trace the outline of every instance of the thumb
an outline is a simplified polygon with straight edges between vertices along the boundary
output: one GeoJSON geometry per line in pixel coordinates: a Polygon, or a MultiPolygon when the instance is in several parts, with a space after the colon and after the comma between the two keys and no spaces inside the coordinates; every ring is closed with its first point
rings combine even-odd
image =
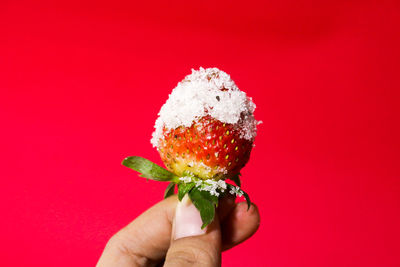
{"type": "Polygon", "coordinates": [[[215,216],[213,222],[204,229],[201,229],[202,223],[200,214],[187,195],[178,204],[175,212],[175,216],[173,224],[172,239],[170,247],[167,253],[164,266],[169,267],[193,266],[210,267],[216,267],[221,265],[221,234],[218,216],[215,216]]]}

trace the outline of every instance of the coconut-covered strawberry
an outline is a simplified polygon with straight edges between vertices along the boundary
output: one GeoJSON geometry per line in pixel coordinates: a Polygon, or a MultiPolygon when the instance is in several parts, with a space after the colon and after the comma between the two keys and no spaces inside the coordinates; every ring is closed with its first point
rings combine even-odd
{"type": "Polygon", "coordinates": [[[253,117],[255,106],[251,99],[247,97],[245,93],[240,91],[228,74],[215,68],[201,69],[197,71],[193,70],[173,91],[159,113],[160,117],[157,119],[153,136],[152,143],[159,150],[161,157],[168,169],[178,175],[182,175],[186,171],[190,172],[202,179],[217,179],[226,178],[238,173],[248,160],[256,132],[257,121],[253,117]]]}
{"type": "Polygon", "coordinates": [[[151,142],[157,149],[168,171],[142,158],[136,157],[130,157],[124,160],[123,164],[142,173],[141,176],[160,181],[171,181],[165,196],[172,194],[177,183],[179,200],[187,193],[194,204],[200,211],[204,226],[211,222],[214,216],[214,207],[218,202],[218,197],[228,192],[240,196],[244,194],[248,201],[248,196],[240,189],[239,172],[249,159],[255,136],[258,122],[253,115],[255,105],[249,97],[237,87],[228,74],[216,68],[201,69],[193,72],[178,84],[160,110],[151,142]],[[237,184],[236,186],[226,183],[224,179],[231,179],[237,184]],[[210,204],[213,208],[210,215],[210,204]]]}

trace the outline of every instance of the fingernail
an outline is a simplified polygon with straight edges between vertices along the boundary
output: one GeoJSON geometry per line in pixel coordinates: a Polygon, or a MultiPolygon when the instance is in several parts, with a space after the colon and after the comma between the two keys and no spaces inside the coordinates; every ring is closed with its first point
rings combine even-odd
{"type": "Polygon", "coordinates": [[[201,235],[206,233],[206,228],[202,229],[201,230],[202,222],[199,211],[196,208],[192,203],[187,194],[178,204],[176,210],[175,217],[174,240],[185,237],[201,235]]]}

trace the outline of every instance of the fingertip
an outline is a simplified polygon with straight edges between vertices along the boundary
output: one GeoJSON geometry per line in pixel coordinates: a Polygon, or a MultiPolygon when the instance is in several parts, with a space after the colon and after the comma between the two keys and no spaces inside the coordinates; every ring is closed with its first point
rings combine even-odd
{"type": "Polygon", "coordinates": [[[256,232],[259,227],[260,223],[260,217],[259,213],[258,208],[253,202],[248,210],[247,202],[241,202],[236,204],[234,208],[227,217],[223,223],[221,227],[223,244],[223,250],[226,250],[244,241],[252,236],[256,232]]]}
{"type": "Polygon", "coordinates": [[[255,203],[251,203],[250,208],[246,202],[241,202],[236,204],[237,207],[236,216],[239,220],[251,219],[253,221],[258,221],[258,225],[259,224],[260,218],[259,211],[257,206],[255,203]]]}
{"type": "Polygon", "coordinates": [[[173,238],[174,240],[190,236],[195,236],[204,234],[207,232],[207,228],[201,229],[203,223],[200,214],[199,210],[195,207],[189,197],[186,195],[177,205],[175,214],[173,230],[173,238]]]}
{"type": "Polygon", "coordinates": [[[226,217],[233,209],[235,206],[235,199],[236,197],[230,194],[228,194],[223,197],[223,198],[220,199],[218,207],[218,213],[220,221],[223,221],[226,217]]]}
{"type": "Polygon", "coordinates": [[[173,225],[173,233],[170,246],[167,253],[164,266],[172,266],[176,267],[181,266],[220,266],[221,256],[221,241],[220,226],[218,216],[205,228],[201,229],[203,223],[200,213],[187,195],[185,196],[182,201],[178,203],[173,225]]]}
{"type": "Polygon", "coordinates": [[[253,203],[252,202],[249,209],[248,206],[246,202],[239,202],[241,203],[237,203],[236,207],[233,213],[232,214],[232,221],[238,228],[238,230],[241,230],[247,234],[250,234],[250,236],[255,233],[258,228],[260,224],[260,216],[257,205],[253,203]]]}

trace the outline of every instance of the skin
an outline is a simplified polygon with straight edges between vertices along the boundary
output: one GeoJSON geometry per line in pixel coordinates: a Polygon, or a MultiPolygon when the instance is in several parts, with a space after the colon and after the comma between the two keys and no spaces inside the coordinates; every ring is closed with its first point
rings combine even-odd
{"type": "Polygon", "coordinates": [[[221,199],[216,218],[208,227],[205,234],[174,239],[174,217],[178,201],[176,196],[172,196],[153,206],[113,236],[108,242],[98,262],[97,267],[106,267],[117,266],[121,267],[152,266],[180,267],[187,266],[216,267],[221,265],[221,252],[231,248],[246,240],[256,232],[259,226],[260,220],[258,209],[253,203],[247,212],[247,204],[243,202],[235,203],[234,198],[228,197],[221,199]]]}

